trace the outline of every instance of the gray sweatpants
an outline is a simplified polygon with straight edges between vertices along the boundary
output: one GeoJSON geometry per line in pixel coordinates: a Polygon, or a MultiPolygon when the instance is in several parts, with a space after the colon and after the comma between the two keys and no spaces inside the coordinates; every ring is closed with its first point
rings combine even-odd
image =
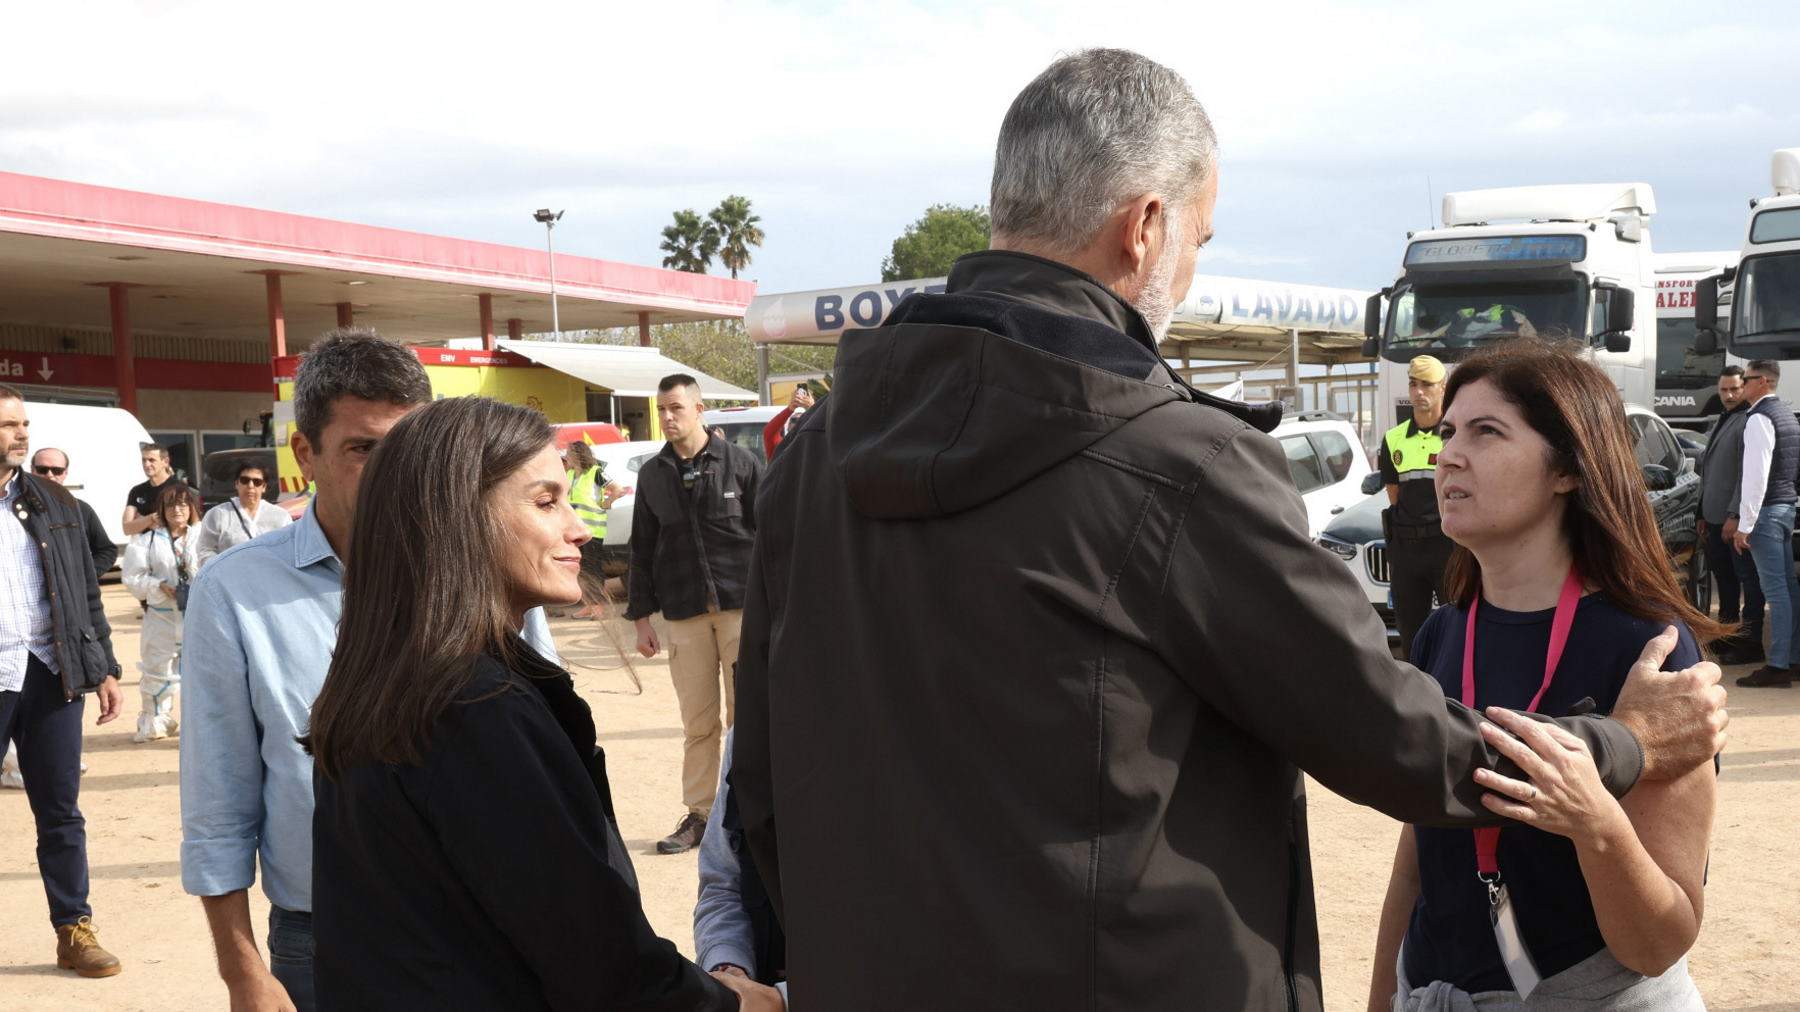
{"type": "Polygon", "coordinates": [[[1515,991],[1489,991],[1470,994],[1440,980],[1415,988],[1406,976],[1403,957],[1397,960],[1397,991],[1392,1004],[1393,1012],[1509,1012],[1516,1010],[1544,1012],[1704,1012],[1705,1005],[1689,975],[1685,958],[1656,978],[1647,978],[1622,966],[1606,948],[1583,961],[1541,982],[1529,999],[1521,1000],[1515,991]]]}

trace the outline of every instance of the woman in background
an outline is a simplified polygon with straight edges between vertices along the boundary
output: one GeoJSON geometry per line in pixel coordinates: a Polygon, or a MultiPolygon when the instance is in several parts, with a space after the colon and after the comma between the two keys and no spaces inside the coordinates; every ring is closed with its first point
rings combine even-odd
{"type": "Polygon", "coordinates": [[[145,606],[140,641],[139,684],[141,710],[133,741],[139,743],[162,739],[178,732],[178,722],[172,711],[179,691],[178,661],[181,649],[186,587],[198,570],[198,530],[192,522],[199,512],[199,496],[181,483],[170,483],[158,494],[153,509],[160,523],[130,538],[122,566],[122,581],[145,606]]]}
{"type": "Polygon", "coordinates": [[[534,652],[518,635],[526,610],[579,600],[580,548],[589,536],[568,502],[568,480],[546,422],[538,412],[477,397],[442,399],[406,417],[381,441],[361,479],[338,644],[304,742],[316,759],[313,882],[315,979],[321,1008],[721,1009],[780,1009],[775,991],[737,977],[706,975],[650,929],[637,892],[608,862],[611,797],[590,711],[566,672],[534,652]],[[432,509],[416,509],[419,488],[433,489],[432,509]]]}
{"type": "Polygon", "coordinates": [[[264,491],[268,484],[268,473],[261,464],[246,462],[239,465],[235,479],[235,498],[215,506],[206,513],[202,521],[198,544],[198,561],[201,566],[227,549],[262,534],[281,529],[292,523],[292,519],[284,508],[265,500],[264,491]]]}
{"type": "Polygon", "coordinates": [[[1487,807],[1508,819],[1503,828],[1471,831],[1412,826],[1402,830],[1381,919],[1369,1008],[1404,1010],[1559,1008],[1690,1010],[1704,1008],[1683,957],[1700,930],[1708,840],[1714,811],[1715,772],[1703,766],[1671,782],[1642,782],[1617,801],[1603,789],[1586,746],[1562,730],[1501,708],[1560,716],[1610,709],[1647,642],[1659,640],[1670,670],[1699,662],[1695,635],[1710,641],[1726,631],[1687,604],[1667,562],[1618,394],[1609,378],[1571,346],[1520,338],[1465,360],[1449,378],[1436,483],[1443,530],[1457,546],[1445,575],[1446,604],[1430,614],[1415,641],[1412,661],[1467,705],[1488,708],[1487,743],[1521,768],[1528,781],[1477,770],[1487,807]]]}

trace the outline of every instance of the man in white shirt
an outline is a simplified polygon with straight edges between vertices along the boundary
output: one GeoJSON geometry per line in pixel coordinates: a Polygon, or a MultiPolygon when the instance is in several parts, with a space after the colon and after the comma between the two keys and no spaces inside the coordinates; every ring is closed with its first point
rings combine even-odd
{"type": "Polygon", "coordinates": [[[197,548],[199,565],[204,566],[208,560],[229,548],[262,534],[288,527],[293,522],[285,509],[262,498],[270,477],[262,464],[246,462],[239,466],[235,481],[236,498],[211,508],[201,523],[197,548]]]}
{"type": "Polygon", "coordinates": [[[1800,424],[1791,407],[1773,394],[1779,379],[1779,364],[1771,360],[1749,362],[1744,375],[1744,402],[1750,405],[1743,437],[1744,452],[1739,503],[1736,515],[1727,517],[1725,533],[1738,553],[1748,552],[1754,563],[1766,603],[1770,636],[1766,665],[1736,680],[1743,687],[1790,687],[1794,645],[1800,638],[1800,610],[1800,579],[1796,578],[1791,548],[1797,501],[1796,479],[1800,474],[1800,424]]]}

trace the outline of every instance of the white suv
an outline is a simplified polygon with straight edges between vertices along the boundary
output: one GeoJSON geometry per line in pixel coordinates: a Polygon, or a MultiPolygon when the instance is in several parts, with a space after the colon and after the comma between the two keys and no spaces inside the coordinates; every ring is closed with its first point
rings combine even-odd
{"type": "Polygon", "coordinates": [[[1280,443],[1285,455],[1291,479],[1301,495],[1307,512],[1309,537],[1316,538],[1332,519],[1364,498],[1360,484],[1371,469],[1354,428],[1342,417],[1327,411],[1310,411],[1285,418],[1271,434],[1280,443]]]}

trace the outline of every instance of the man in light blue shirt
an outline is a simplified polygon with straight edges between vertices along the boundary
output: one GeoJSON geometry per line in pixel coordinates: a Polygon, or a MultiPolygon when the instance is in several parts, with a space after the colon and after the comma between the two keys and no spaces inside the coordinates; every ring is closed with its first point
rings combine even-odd
{"type": "MultiPolygon", "coordinates": [[[[297,742],[328,671],[341,609],[342,552],[349,546],[359,476],[375,445],[402,416],[431,399],[429,380],[414,353],[362,327],[328,333],[303,360],[296,380],[294,452],[305,477],[317,486],[314,499],[301,521],[222,552],[201,571],[190,592],[181,665],[186,692],[181,743],[182,873],[184,889],[202,898],[234,1009],[313,1008],[311,918],[313,763],[297,742]],[[260,855],[271,910],[268,966],[257,948],[246,896],[260,855]]],[[[556,657],[541,610],[527,614],[524,637],[548,658],[556,657]]]]}

